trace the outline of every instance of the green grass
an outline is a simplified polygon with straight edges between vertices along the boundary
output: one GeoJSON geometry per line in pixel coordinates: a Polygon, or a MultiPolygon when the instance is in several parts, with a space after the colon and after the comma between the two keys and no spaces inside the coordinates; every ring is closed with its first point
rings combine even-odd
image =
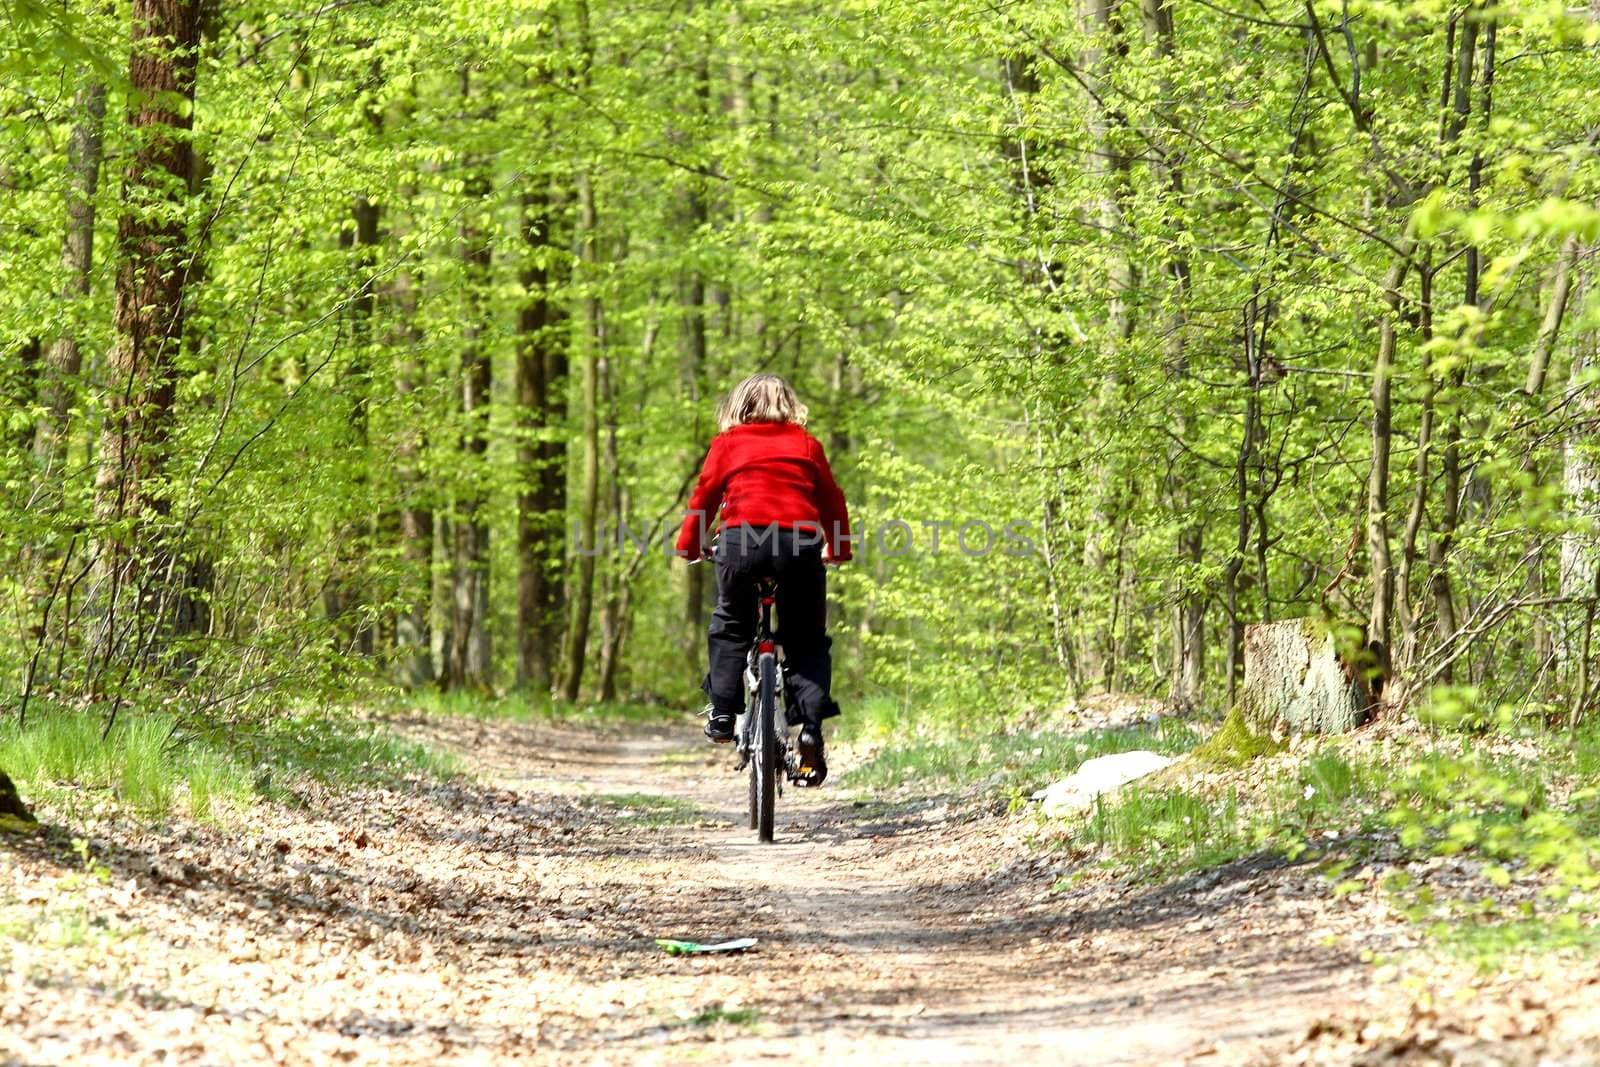
{"type": "Polygon", "coordinates": [[[1478,915],[1471,918],[1435,922],[1428,927],[1428,933],[1435,944],[1448,953],[1468,961],[1487,974],[1501,971],[1511,959],[1557,953],[1571,953],[1585,959],[1593,959],[1600,950],[1600,928],[1585,922],[1576,914],[1569,912],[1538,918],[1500,918],[1490,915],[1478,915]]]}
{"type": "Polygon", "coordinates": [[[1119,858],[1140,857],[1148,871],[1178,871],[1216,866],[1246,854],[1252,848],[1248,828],[1239,815],[1237,793],[1230,793],[1222,797],[1205,797],[1179,789],[1130,789],[1122,792],[1112,804],[1097,803],[1080,838],[1119,858]]]}
{"type": "Polygon", "coordinates": [[[233,736],[235,749],[247,753],[258,770],[255,785],[260,792],[270,793],[278,783],[302,777],[338,785],[372,785],[395,786],[411,778],[448,779],[462,774],[461,763],[454,755],[399,736],[379,722],[366,722],[350,717],[331,715],[281,718],[256,732],[233,736]]]}
{"type": "Polygon", "coordinates": [[[224,821],[241,816],[260,798],[282,799],[285,785],[303,777],[341,785],[393,784],[411,777],[448,778],[461,772],[456,758],[400,737],[381,725],[349,717],[288,715],[258,728],[181,729],[176,715],[124,713],[104,741],[100,715],[54,709],[33,715],[22,729],[10,723],[0,724],[0,766],[16,781],[26,800],[48,798],[74,812],[104,795],[135,814],[156,818],[178,810],[200,821],[224,821]]]}
{"type": "Polygon", "coordinates": [[[1084,731],[1073,735],[1051,732],[999,733],[918,741],[885,749],[846,776],[847,784],[870,789],[916,784],[930,788],[961,787],[987,781],[1003,792],[1031,792],[1073,772],[1088,759],[1105,754],[1142,749],[1175,755],[1190,749],[1199,737],[1188,725],[1164,719],[1158,725],[1084,731]]]}
{"type": "Polygon", "coordinates": [[[1068,824],[1066,842],[1076,849],[1090,849],[1101,863],[1130,866],[1142,877],[1161,878],[1211,868],[1260,851],[1272,852],[1294,860],[1326,848],[1331,841],[1349,842],[1384,825],[1390,776],[1376,761],[1352,761],[1331,747],[1315,753],[1289,773],[1208,792],[1180,786],[1130,787],[1097,803],[1077,828],[1068,824]]]}
{"type": "Polygon", "coordinates": [[[178,806],[202,821],[248,805],[252,790],[249,767],[235,755],[205,743],[182,743],[175,738],[175,715],[124,715],[104,742],[101,738],[103,723],[99,716],[60,711],[36,715],[23,728],[0,726],[0,763],[25,791],[61,792],[61,786],[70,783],[108,792],[121,804],[140,813],[161,815],[178,806]]]}

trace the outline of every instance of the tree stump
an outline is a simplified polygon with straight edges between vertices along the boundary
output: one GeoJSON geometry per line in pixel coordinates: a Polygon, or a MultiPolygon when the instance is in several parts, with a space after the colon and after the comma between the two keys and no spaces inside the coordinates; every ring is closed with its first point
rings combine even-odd
{"type": "Polygon", "coordinates": [[[1248,626],[1244,636],[1244,680],[1238,705],[1243,723],[1252,733],[1281,742],[1292,736],[1347,732],[1369,721],[1375,711],[1382,682],[1381,649],[1367,643],[1362,627],[1335,627],[1321,619],[1305,618],[1248,626]]]}

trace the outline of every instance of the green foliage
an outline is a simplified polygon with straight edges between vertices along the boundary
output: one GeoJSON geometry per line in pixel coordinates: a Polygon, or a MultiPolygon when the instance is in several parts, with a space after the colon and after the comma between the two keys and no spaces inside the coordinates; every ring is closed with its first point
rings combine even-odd
{"type": "MultiPolygon", "coordinates": [[[[805,397],[865,537],[856,562],[829,574],[837,690],[859,743],[895,742],[859,780],[1036,784],[1075,765],[1076,749],[1010,731],[1027,714],[1089,690],[1132,691],[1220,712],[1243,626],[1263,618],[1373,618],[1382,575],[1396,575],[1390,633],[1338,637],[1342,651],[1382,640],[1402,691],[1435,689],[1422,718],[1444,734],[1488,735],[1534,719],[1581,719],[1592,704],[1596,500],[1593,248],[1600,228],[1593,20],[1552,0],[1489,6],[1268,4],[1249,20],[1206,5],[1169,5],[1172,22],[1085,18],[1073,5],[635,5],[437,0],[304,7],[266,0],[204,4],[192,130],[134,128],[128,7],[7,0],[0,39],[0,703],[118,704],[125,759],[68,740],[35,742],[137,805],[227,806],[240,774],[448,772],[423,753],[293,719],[299,701],[342,707],[391,678],[430,692],[463,636],[488,653],[471,684],[416,702],[450,714],[610,721],[698,703],[707,591],[656,549],[712,432],[713,398],[751,369],[781,369],[805,397]],[[132,275],[122,222],[157,214],[184,244],[184,328],[173,344],[171,411],[138,410],[160,432],[132,459],[150,506],[118,515],[116,399],[131,395],[117,287],[132,275]],[[119,177],[158,134],[192,147],[198,165],[159,205],[136,203],[119,177]],[[536,643],[557,677],[584,652],[577,703],[555,706],[520,652],[536,643]],[[589,590],[568,530],[587,505],[611,533],[589,590]],[[91,133],[102,146],[96,184],[76,199],[91,133]],[[649,528],[651,555],[616,543],[621,521],[649,528]],[[151,770],[150,748],[187,761],[182,783],[151,770]],[[586,645],[567,650],[580,604],[593,602],[586,645]],[[91,236],[92,260],[73,272],[62,249],[91,236]],[[532,610],[518,600],[535,575],[555,589],[532,610]],[[490,372],[480,403],[463,399],[475,366],[490,372]],[[71,339],[84,358],[56,368],[56,344],[71,339]],[[465,691],[534,693],[485,704],[465,691]]],[[[1234,713],[1198,756],[1228,766],[1269,750],[1234,713]]],[[[1424,818],[1421,832],[1474,850],[1507,822],[1451,833],[1424,818]]]]}
{"type": "Polygon", "coordinates": [[[1369,832],[1380,826],[1386,778],[1383,766],[1369,760],[1352,761],[1331,748],[1317,752],[1289,770],[1220,789],[1178,785],[1134,785],[1099,800],[1082,825],[1069,833],[1073,847],[1093,846],[1101,862],[1131,866],[1141,878],[1162,878],[1219,865],[1249,855],[1268,853],[1296,861],[1327,849],[1329,841],[1369,832]]]}
{"type": "Polygon", "coordinates": [[[1493,760],[1472,752],[1458,757],[1436,756],[1417,761],[1406,770],[1401,799],[1388,816],[1405,846],[1442,855],[1471,854],[1482,859],[1484,876],[1502,886],[1515,879],[1545,876],[1544,894],[1553,901],[1588,911],[1595,906],[1594,892],[1600,888],[1600,790],[1585,782],[1574,787],[1563,782],[1549,770],[1514,757],[1493,760]],[[1559,801],[1550,795],[1559,786],[1559,801]]]}
{"type": "Polygon", "coordinates": [[[412,779],[448,779],[462,774],[460,761],[452,754],[400,736],[380,721],[364,722],[345,714],[309,714],[273,720],[257,732],[235,733],[228,741],[231,750],[250,757],[251,763],[260,769],[254,783],[259,791],[281,796],[281,787],[302,776],[336,785],[359,786],[375,785],[398,786],[412,779]]]}

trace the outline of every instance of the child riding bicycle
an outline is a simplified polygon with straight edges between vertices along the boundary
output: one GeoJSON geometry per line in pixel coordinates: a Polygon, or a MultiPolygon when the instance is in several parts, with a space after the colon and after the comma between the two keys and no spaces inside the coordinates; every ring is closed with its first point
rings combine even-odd
{"type": "Polygon", "coordinates": [[[708,633],[709,670],[703,686],[707,696],[705,736],[719,744],[732,741],[736,716],[744,709],[743,674],[757,622],[757,583],[763,575],[777,578],[778,642],[783,650],[788,682],[801,725],[797,780],[801,785],[820,786],[827,774],[821,723],[840,712],[831,695],[831,641],[825,629],[826,589],[824,562],[845,563],[852,557],[847,502],[835,481],[821,444],[804,429],[808,411],[783,377],[760,372],[739,383],[718,407],[719,434],[712,440],[676,544],[676,554],[691,560],[715,558],[718,594],[708,633]],[[713,556],[706,551],[707,531],[720,509],[721,532],[713,556]]]}

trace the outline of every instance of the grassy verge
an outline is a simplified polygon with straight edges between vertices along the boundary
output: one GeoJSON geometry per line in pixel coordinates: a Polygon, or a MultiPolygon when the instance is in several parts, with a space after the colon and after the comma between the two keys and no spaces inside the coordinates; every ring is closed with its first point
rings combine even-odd
{"type": "MultiPolygon", "coordinates": [[[[1069,860],[1062,888],[1098,874],[1144,882],[1171,880],[1255,855],[1313,864],[1335,898],[1378,893],[1450,951],[1492,964],[1511,953],[1594,949],[1600,945],[1600,722],[1574,730],[1550,728],[1546,716],[1483,710],[1468,693],[1436,695],[1410,722],[1257,754],[1235,766],[1198,757],[1110,794],[1079,815],[1040,821],[1039,844],[1062,852],[1069,860]]],[[[1177,722],[1066,734],[940,729],[937,713],[912,723],[893,705],[869,705],[840,735],[872,755],[845,780],[860,788],[975,789],[1014,800],[1071,772],[1093,755],[1145,748],[1174,755],[1204,750],[1199,733],[1177,722]]]]}
{"type": "Polygon", "coordinates": [[[1310,854],[1320,856],[1335,848],[1351,848],[1385,827],[1388,776],[1376,761],[1346,756],[1332,747],[1300,758],[1277,760],[1254,769],[1254,773],[1218,776],[1175,774],[1151,786],[1134,785],[1096,803],[1080,820],[1062,820],[1054,828],[1053,841],[1096,866],[1124,868],[1139,879],[1171,878],[1265,851],[1296,861],[1310,854]]]}
{"type": "Polygon", "coordinates": [[[1428,934],[1438,947],[1492,969],[1514,955],[1593,950],[1600,945],[1600,790],[1593,784],[1600,765],[1600,727],[1555,732],[1531,722],[1499,729],[1417,731],[1388,747],[1361,746],[1357,738],[1328,739],[1318,749],[1261,759],[1234,773],[1193,771],[1117,793],[1082,818],[1053,825],[1048,836],[1076,861],[1067,883],[1108,867],[1139,880],[1165,880],[1252,855],[1269,855],[1315,864],[1334,898],[1377,893],[1428,934]]]}
{"type": "Polygon", "coordinates": [[[224,821],[242,816],[258,799],[283,799],[294,781],[308,779],[341,785],[392,784],[411,777],[442,778],[460,773],[455,758],[399,737],[383,726],[348,716],[292,712],[261,726],[187,728],[175,714],[124,714],[103,739],[104,721],[97,715],[53,709],[33,716],[23,728],[0,724],[0,767],[12,776],[27,799],[50,801],[70,812],[110,802],[144,817],[159,817],[178,810],[200,821],[224,821]]]}
{"type": "Polygon", "coordinates": [[[913,728],[889,702],[868,702],[860,716],[841,724],[840,738],[858,745],[881,745],[867,762],[844,777],[847,785],[868,789],[914,786],[930,790],[981,786],[1016,799],[1073,772],[1084,762],[1096,756],[1140,749],[1175,755],[1191,749],[1201,736],[1184,723],[1168,719],[1126,727],[1092,730],[1069,734],[1048,731],[994,732],[963,731],[943,736],[915,736],[913,728]]]}

